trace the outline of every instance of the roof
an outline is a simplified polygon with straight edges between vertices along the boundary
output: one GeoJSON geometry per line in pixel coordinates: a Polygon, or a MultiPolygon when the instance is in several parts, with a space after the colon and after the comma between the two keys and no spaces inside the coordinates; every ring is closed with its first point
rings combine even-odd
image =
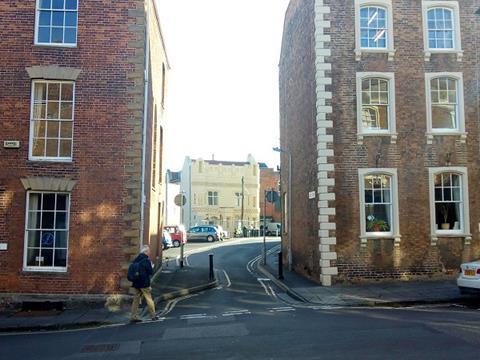
{"type": "Polygon", "coordinates": [[[216,165],[239,166],[249,165],[249,163],[247,162],[228,161],[210,160],[204,160],[204,162],[212,165],[216,165]]]}

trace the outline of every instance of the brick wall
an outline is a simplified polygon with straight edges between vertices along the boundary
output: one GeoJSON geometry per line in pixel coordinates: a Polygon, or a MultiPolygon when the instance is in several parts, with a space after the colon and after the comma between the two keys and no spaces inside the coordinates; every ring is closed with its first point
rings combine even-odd
{"type": "MultiPolygon", "coordinates": [[[[314,42],[314,0],[295,0],[290,2],[286,16],[279,73],[280,73],[280,124],[281,136],[280,143],[282,148],[290,151],[292,155],[292,224],[285,230],[292,231],[292,263],[295,270],[319,282],[319,270],[318,211],[316,199],[309,199],[307,194],[311,191],[316,191],[318,186],[316,164],[317,160],[316,111],[315,55],[314,42]]],[[[288,190],[288,158],[286,154],[281,155],[281,184],[282,194],[288,190]]],[[[283,233],[282,238],[282,246],[285,264],[287,259],[288,234],[283,233]]]]}
{"type": "Polygon", "coordinates": [[[110,293],[124,291],[128,285],[125,281],[121,284],[128,262],[138,252],[139,234],[141,152],[141,130],[143,115],[143,81],[145,9],[143,0],[113,2],[105,0],[80,1],[78,20],[78,46],[74,48],[59,48],[34,45],[35,1],[4,0],[0,4],[0,36],[2,40],[0,74],[0,140],[19,140],[22,146],[16,150],[0,148],[0,185],[13,195],[7,204],[8,224],[5,236],[10,244],[7,252],[0,252],[0,264],[8,263],[7,272],[0,271],[0,292],[59,293],[110,293]],[[26,193],[19,178],[36,176],[65,177],[78,181],[71,194],[69,247],[68,252],[68,272],[61,274],[22,272],[25,223],[25,207],[26,193]],[[25,68],[34,65],[55,65],[80,69],[81,73],[76,81],[73,156],[72,163],[40,162],[28,161],[29,121],[30,117],[31,81],[25,68]]]}

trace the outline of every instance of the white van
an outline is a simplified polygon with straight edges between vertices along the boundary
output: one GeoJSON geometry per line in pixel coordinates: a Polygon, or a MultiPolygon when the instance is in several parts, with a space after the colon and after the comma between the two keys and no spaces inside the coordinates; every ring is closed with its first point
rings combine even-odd
{"type": "MultiPolygon", "coordinates": [[[[266,236],[280,236],[281,234],[281,223],[270,222],[272,223],[266,223],[266,236]]],[[[263,224],[261,224],[261,231],[263,228],[263,224]]]]}

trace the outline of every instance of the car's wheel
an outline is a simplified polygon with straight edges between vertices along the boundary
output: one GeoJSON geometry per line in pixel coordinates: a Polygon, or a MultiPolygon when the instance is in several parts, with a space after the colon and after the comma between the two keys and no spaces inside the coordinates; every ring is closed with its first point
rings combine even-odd
{"type": "Polygon", "coordinates": [[[180,241],[176,240],[173,241],[173,246],[175,247],[179,247],[180,245],[180,241]]]}
{"type": "Polygon", "coordinates": [[[213,242],[214,241],[214,237],[210,235],[208,236],[207,237],[207,241],[209,242],[213,242]]]}
{"type": "Polygon", "coordinates": [[[270,236],[273,234],[269,231],[267,231],[266,234],[266,236],[270,236]]]}

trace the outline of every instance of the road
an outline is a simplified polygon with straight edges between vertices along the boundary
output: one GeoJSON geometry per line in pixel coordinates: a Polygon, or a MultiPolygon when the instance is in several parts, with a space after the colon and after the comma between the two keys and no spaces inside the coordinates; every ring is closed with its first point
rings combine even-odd
{"type": "MultiPolygon", "coordinates": [[[[214,253],[217,272],[220,282],[220,287],[169,303],[159,322],[48,334],[17,335],[0,337],[0,359],[217,359],[416,359],[433,358],[440,359],[477,358],[480,345],[480,311],[444,306],[400,308],[320,308],[298,303],[282,293],[253,269],[251,260],[258,256],[261,250],[260,238],[240,241],[229,241],[214,244],[215,248],[189,255],[188,260],[192,266],[201,266],[207,253],[214,253]]],[[[268,248],[273,247],[278,242],[268,242],[268,248]]],[[[207,244],[194,245],[196,251],[207,244]]],[[[175,250],[170,249],[171,256],[175,257],[175,250]]]]}

